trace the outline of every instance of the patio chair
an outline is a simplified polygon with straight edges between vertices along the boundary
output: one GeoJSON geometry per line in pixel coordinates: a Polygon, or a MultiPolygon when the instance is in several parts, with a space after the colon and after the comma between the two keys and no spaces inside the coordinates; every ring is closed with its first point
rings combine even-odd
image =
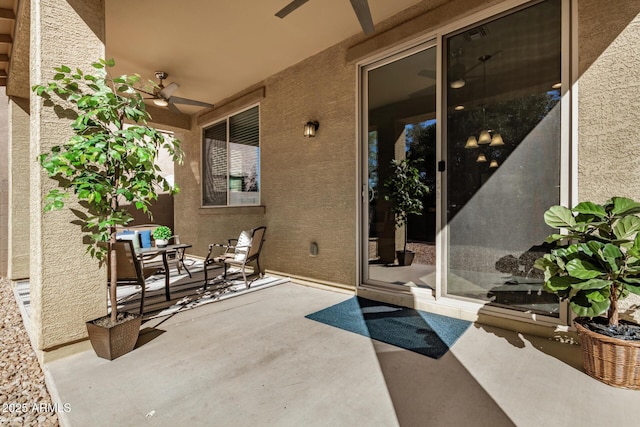
{"type": "MultiPolygon", "coordinates": [[[[156,268],[143,266],[135,254],[134,243],[130,240],[122,240],[115,243],[117,278],[117,285],[137,285],[141,287],[140,315],[143,315],[146,283],[146,279],[159,270],[156,268]]],[[[110,285],[111,271],[108,261],[108,282],[110,285]]]]}
{"type": "Polygon", "coordinates": [[[227,244],[209,244],[209,251],[204,263],[204,274],[205,278],[204,289],[206,289],[208,282],[208,267],[215,264],[222,265],[224,269],[223,277],[226,282],[227,275],[227,269],[229,265],[235,265],[240,267],[246,288],[249,289],[252,282],[247,281],[246,267],[248,263],[255,261],[256,266],[254,274],[257,270],[258,278],[262,278],[264,273],[259,262],[259,258],[264,241],[266,227],[261,226],[248,231],[242,231],[238,239],[229,239],[227,244]],[[219,255],[214,255],[214,248],[224,248],[224,252],[219,255]]]}

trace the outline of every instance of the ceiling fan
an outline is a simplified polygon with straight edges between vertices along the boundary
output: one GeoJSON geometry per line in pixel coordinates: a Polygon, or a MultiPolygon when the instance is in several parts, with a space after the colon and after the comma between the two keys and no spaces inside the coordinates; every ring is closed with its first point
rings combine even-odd
{"type": "MultiPolygon", "coordinates": [[[[375,31],[368,3],[368,0],[350,0],[351,4],[363,30],[366,35],[372,35],[375,31]]],[[[293,0],[274,15],[280,18],[283,18],[307,2],[309,0],[293,0]]]]}
{"type": "Polygon", "coordinates": [[[203,102],[190,99],[173,96],[173,93],[180,87],[178,83],[172,82],[165,87],[163,82],[169,75],[163,71],[156,71],[155,76],[159,81],[158,85],[153,90],[153,92],[137,89],[141,92],[151,96],[151,98],[145,98],[147,99],[151,99],[155,105],[162,107],[166,107],[170,110],[177,113],[182,113],[175,104],[180,104],[212,108],[213,104],[203,102]]]}

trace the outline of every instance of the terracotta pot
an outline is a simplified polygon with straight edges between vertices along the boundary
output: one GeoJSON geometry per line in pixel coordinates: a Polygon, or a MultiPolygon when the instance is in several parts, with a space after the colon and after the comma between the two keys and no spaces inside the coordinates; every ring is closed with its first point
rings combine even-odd
{"type": "Polygon", "coordinates": [[[92,346],[97,356],[105,359],[112,360],[125,354],[133,350],[137,341],[142,319],[140,315],[129,314],[127,319],[115,325],[107,326],[103,326],[95,324],[110,316],[106,316],[86,322],[87,329],[92,346]]]}
{"type": "Polygon", "coordinates": [[[629,389],[640,390],[640,341],[634,340],[624,340],[607,336],[590,330],[581,324],[592,320],[588,318],[575,318],[574,323],[581,341],[584,369],[587,374],[609,385],[629,389]]]}

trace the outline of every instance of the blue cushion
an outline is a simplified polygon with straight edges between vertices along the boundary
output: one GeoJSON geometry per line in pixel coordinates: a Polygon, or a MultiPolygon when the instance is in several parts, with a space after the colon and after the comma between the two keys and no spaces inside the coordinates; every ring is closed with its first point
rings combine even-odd
{"type": "Polygon", "coordinates": [[[121,237],[127,235],[131,235],[136,233],[132,230],[120,230],[116,235],[116,237],[117,239],[121,237]]]}
{"type": "Polygon", "coordinates": [[[140,237],[141,241],[141,247],[144,248],[148,248],[152,247],[151,244],[151,231],[149,230],[144,230],[139,232],[140,237]]]}

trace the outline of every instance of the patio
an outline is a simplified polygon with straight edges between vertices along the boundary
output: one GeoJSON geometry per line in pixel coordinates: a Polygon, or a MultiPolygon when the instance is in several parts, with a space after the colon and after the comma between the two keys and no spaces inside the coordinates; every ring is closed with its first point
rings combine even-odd
{"type": "Polygon", "coordinates": [[[53,400],[69,406],[71,411],[59,414],[62,425],[172,425],[383,426],[448,426],[633,425],[638,421],[632,410],[639,400],[637,392],[613,388],[592,379],[581,371],[580,347],[476,324],[471,326],[444,357],[435,360],[307,319],[306,315],[351,298],[348,294],[308,287],[290,282],[145,322],[136,350],[111,362],[97,358],[86,341],[75,345],[77,353],[69,356],[65,349],[44,367],[53,400]]]}

